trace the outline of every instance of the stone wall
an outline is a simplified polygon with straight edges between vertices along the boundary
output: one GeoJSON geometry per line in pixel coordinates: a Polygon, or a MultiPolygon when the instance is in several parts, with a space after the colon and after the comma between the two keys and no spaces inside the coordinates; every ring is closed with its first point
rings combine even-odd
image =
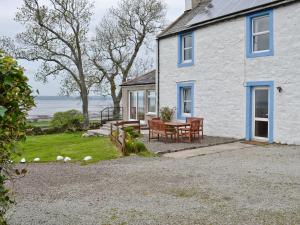
{"type": "Polygon", "coordinates": [[[274,95],[274,141],[279,143],[300,144],[300,18],[300,2],[294,4],[274,9],[274,56],[247,59],[246,54],[246,17],[237,18],[198,29],[195,33],[195,65],[191,67],[177,68],[178,36],[160,40],[160,106],[176,107],[177,103],[176,95],[176,84],[180,82],[195,81],[195,116],[205,117],[205,134],[209,135],[239,138],[245,138],[246,108],[246,90],[245,85],[247,81],[274,81],[275,85],[274,95]],[[281,86],[283,90],[280,94],[275,87],[281,86]]]}

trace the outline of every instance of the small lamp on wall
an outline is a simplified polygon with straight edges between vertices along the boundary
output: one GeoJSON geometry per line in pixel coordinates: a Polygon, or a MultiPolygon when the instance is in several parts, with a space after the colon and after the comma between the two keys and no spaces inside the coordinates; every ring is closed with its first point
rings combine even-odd
{"type": "Polygon", "coordinates": [[[278,86],[277,89],[280,94],[283,90],[281,86],[278,86]]]}

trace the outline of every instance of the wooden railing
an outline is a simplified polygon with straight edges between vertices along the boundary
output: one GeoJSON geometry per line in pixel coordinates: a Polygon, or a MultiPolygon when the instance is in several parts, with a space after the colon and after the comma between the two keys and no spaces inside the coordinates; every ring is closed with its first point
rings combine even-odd
{"type": "Polygon", "coordinates": [[[115,143],[115,144],[122,153],[124,153],[126,137],[126,133],[124,130],[125,127],[132,127],[137,130],[138,130],[139,134],[141,130],[141,125],[140,121],[119,121],[121,122],[111,123],[110,132],[110,137],[112,142],[115,143]]]}

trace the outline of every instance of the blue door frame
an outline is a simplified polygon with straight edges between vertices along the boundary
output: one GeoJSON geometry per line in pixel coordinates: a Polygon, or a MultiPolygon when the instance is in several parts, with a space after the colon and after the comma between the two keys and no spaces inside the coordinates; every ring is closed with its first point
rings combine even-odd
{"type": "Polygon", "coordinates": [[[258,87],[268,87],[269,89],[269,139],[269,143],[273,143],[274,141],[274,89],[274,82],[272,81],[256,81],[254,82],[247,82],[246,85],[246,140],[250,141],[253,137],[252,127],[253,115],[253,88],[258,87]]]}

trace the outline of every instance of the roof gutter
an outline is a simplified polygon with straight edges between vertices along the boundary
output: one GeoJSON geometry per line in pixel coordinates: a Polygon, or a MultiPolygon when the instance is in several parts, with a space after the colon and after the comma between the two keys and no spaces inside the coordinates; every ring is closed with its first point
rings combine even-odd
{"type": "Polygon", "coordinates": [[[122,84],[118,86],[124,87],[137,86],[141,86],[153,84],[157,84],[152,82],[150,83],[136,84],[130,84],[126,85],[128,84],[122,84]]]}

